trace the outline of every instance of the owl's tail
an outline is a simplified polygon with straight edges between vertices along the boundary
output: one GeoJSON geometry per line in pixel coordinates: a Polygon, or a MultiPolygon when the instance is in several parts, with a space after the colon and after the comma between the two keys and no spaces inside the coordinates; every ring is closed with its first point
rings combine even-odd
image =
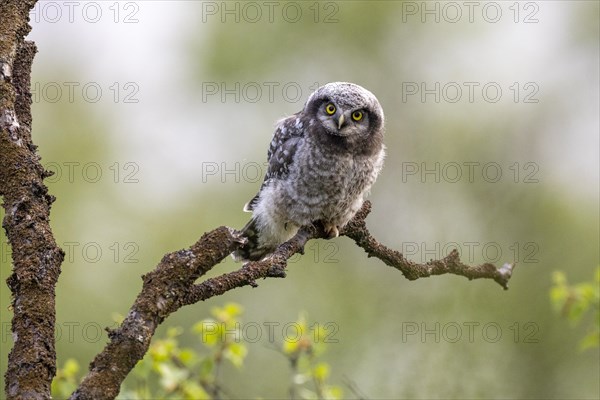
{"type": "Polygon", "coordinates": [[[247,239],[247,243],[245,244],[239,249],[232,253],[232,257],[237,261],[247,262],[248,261],[258,261],[276,249],[270,246],[261,246],[259,239],[260,237],[260,232],[258,227],[256,218],[252,218],[241,230],[242,235],[247,239]]]}

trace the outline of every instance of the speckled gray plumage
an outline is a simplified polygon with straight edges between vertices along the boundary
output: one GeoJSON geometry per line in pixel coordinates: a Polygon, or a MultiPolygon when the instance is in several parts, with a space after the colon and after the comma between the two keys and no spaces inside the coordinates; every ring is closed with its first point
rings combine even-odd
{"type": "Polygon", "coordinates": [[[257,195],[247,203],[243,210],[253,212],[252,220],[241,230],[249,242],[233,255],[238,260],[258,260],[269,254],[280,244],[291,238],[301,226],[321,220],[332,237],[337,236],[338,230],[348,222],[360,208],[383,165],[384,151],[383,141],[384,119],[383,111],[376,97],[364,88],[351,83],[335,82],[320,87],[308,99],[302,111],[278,122],[267,154],[268,167],[265,179],[257,195]],[[330,103],[335,106],[336,114],[328,115],[324,108],[330,103]],[[364,117],[358,122],[351,119],[354,111],[361,111],[364,117]]]}

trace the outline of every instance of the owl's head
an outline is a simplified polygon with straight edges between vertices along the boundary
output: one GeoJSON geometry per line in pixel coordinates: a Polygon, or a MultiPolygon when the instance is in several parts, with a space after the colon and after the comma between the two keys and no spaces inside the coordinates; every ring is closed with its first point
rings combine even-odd
{"type": "Polygon", "coordinates": [[[353,141],[359,141],[368,139],[374,135],[381,136],[383,132],[384,118],[383,110],[377,99],[371,92],[356,84],[343,82],[334,82],[325,85],[317,89],[308,99],[304,111],[314,119],[316,123],[323,127],[328,134],[346,138],[353,141]]]}

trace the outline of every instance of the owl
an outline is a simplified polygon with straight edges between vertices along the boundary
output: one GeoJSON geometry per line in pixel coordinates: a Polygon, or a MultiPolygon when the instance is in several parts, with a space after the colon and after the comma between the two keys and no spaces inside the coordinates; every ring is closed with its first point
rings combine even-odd
{"type": "Polygon", "coordinates": [[[306,226],[318,221],[322,223],[329,238],[338,237],[340,229],[346,225],[361,207],[365,198],[383,166],[385,148],[383,144],[384,122],[384,113],[378,100],[371,92],[356,84],[343,82],[336,82],[324,85],[311,94],[301,111],[278,122],[267,154],[268,164],[266,175],[258,193],[244,207],[244,211],[252,213],[252,218],[240,232],[247,240],[243,246],[232,254],[235,260],[247,262],[263,259],[275,250],[279,245],[292,238],[302,226],[306,226]]]}

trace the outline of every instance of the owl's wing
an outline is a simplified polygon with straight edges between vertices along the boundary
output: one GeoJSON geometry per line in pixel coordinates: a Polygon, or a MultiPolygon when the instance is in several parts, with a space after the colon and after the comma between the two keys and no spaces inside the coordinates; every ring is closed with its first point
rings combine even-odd
{"type": "Polygon", "coordinates": [[[244,212],[252,212],[259,199],[262,189],[274,179],[282,179],[286,177],[293,162],[296,151],[304,133],[304,126],[298,116],[294,115],[281,121],[277,126],[275,131],[267,154],[268,164],[266,175],[259,191],[244,207],[244,212]]]}

